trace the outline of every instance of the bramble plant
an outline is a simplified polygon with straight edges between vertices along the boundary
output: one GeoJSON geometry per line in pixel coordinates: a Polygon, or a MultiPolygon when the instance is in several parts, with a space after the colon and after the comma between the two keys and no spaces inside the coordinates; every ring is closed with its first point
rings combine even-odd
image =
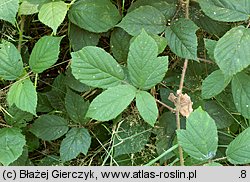
{"type": "Polygon", "coordinates": [[[238,165],[250,163],[250,52],[250,1],[242,0],[116,0],[0,0],[0,26],[1,30],[0,47],[0,111],[0,164],[5,165],[168,165],[206,165],[238,165]]]}

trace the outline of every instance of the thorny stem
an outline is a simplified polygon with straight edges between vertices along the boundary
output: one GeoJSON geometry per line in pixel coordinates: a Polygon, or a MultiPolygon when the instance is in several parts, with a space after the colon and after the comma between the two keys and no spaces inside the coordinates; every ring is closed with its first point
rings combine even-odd
{"type": "MultiPolygon", "coordinates": [[[[180,120],[180,115],[181,101],[181,97],[184,81],[187,67],[188,63],[188,59],[185,59],[182,72],[179,88],[177,95],[176,113],[176,122],[177,130],[179,130],[181,129],[180,120]]],[[[185,18],[188,19],[189,19],[189,0],[183,1],[185,0],[180,0],[181,6],[185,6],[185,18]]],[[[183,166],[184,166],[184,160],[182,147],[179,144],[178,148],[180,160],[180,165],[183,166]]]]}

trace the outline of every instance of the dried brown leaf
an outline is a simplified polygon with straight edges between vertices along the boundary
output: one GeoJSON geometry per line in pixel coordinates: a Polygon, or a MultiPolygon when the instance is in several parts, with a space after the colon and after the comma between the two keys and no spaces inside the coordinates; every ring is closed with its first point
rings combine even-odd
{"type": "Polygon", "coordinates": [[[190,97],[186,94],[179,93],[178,97],[176,97],[173,93],[170,93],[168,99],[172,102],[173,102],[177,109],[178,107],[179,109],[179,110],[182,116],[188,117],[193,110],[192,106],[193,104],[193,102],[192,102],[190,97]],[[178,98],[179,96],[180,98],[180,103],[178,106],[178,101],[177,103],[178,98]]]}

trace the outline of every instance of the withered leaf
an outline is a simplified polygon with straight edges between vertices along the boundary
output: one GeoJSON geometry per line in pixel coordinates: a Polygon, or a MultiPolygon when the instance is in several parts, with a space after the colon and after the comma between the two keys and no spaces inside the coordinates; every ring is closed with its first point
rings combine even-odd
{"type": "Polygon", "coordinates": [[[179,110],[182,116],[188,117],[193,110],[192,106],[193,104],[193,102],[192,102],[190,97],[186,94],[179,93],[180,100],[180,104],[178,107],[178,97],[177,97],[172,93],[170,93],[168,99],[172,102],[173,102],[177,109],[178,109],[179,106],[179,110]]]}

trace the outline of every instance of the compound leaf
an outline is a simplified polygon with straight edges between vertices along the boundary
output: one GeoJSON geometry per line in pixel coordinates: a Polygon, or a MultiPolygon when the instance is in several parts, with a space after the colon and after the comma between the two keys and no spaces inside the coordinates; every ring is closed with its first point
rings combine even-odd
{"type": "Polygon", "coordinates": [[[158,52],[158,48],[157,44],[154,39],[150,36],[143,30],[140,35],[138,35],[132,43],[129,49],[128,58],[128,65],[129,77],[133,85],[141,89],[145,90],[149,89],[158,83],[162,81],[168,68],[168,57],[165,56],[161,57],[157,57],[158,52]]]}

